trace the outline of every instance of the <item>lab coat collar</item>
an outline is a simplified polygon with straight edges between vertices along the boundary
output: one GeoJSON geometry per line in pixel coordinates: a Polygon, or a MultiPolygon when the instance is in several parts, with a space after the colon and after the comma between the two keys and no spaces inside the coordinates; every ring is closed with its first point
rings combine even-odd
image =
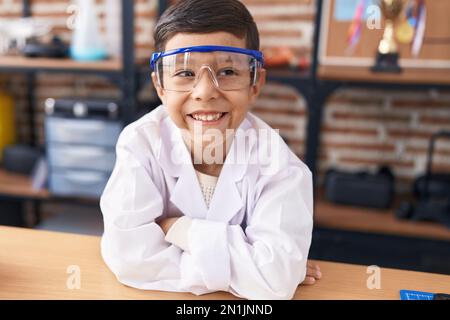
{"type": "Polygon", "coordinates": [[[209,209],[206,206],[198,181],[189,151],[183,140],[181,131],[168,116],[161,123],[161,136],[159,144],[160,148],[157,157],[161,166],[166,173],[173,177],[178,178],[171,195],[170,201],[178,207],[184,214],[193,218],[198,218],[225,222],[229,222],[243,206],[243,202],[236,184],[241,180],[247,170],[248,164],[252,150],[255,144],[255,139],[247,139],[248,143],[243,154],[241,150],[237,150],[236,145],[236,141],[243,141],[249,129],[253,129],[250,122],[246,117],[242,122],[237,131],[226,158],[211,201],[209,209]]]}

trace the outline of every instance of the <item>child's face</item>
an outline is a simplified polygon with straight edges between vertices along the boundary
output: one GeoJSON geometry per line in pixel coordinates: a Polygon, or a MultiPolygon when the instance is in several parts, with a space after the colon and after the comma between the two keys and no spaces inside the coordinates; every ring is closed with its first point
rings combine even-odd
{"type": "MultiPolygon", "coordinates": [[[[237,129],[245,117],[250,106],[259,94],[262,87],[265,81],[265,70],[261,70],[258,84],[243,89],[230,91],[224,91],[216,88],[211,78],[207,72],[203,73],[197,85],[193,88],[191,92],[184,92],[166,91],[157,85],[156,75],[152,73],[152,79],[157,91],[159,97],[166,107],[171,118],[180,129],[187,129],[193,138],[194,134],[194,126],[201,124],[203,133],[210,128],[218,129],[224,134],[226,129],[237,129]],[[217,121],[211,122],[196,120],[189,114],[196,113],[212,113],[210,112],[227,113],[217,121]]],[[[228,46],[244,48],[246,47],[245,39],[241,39],[227,32],[216,32],[218,33],[198,34],[178,33],[167,42],[165,51],[178,48],[205,45],[228,46]]],[[[204,64],[208,64],[207,60],[204,64]]]]}

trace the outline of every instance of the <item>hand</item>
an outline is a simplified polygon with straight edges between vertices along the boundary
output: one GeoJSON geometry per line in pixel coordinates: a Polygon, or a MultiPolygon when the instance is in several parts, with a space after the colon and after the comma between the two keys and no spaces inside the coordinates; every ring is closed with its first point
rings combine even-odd
{"type": "Polygon", "coordinates": [[[171,218],[167,218],[160,220],[162,221],[157,222],[157,223],[161,228],[165,234],[167,234],[169,230],[176,221],[177,221],[179,217],[169,217],[171,218]]]}
{"type": "Polygon", "coordinates": [[[321,279],[322,275],[319,265],[316,264],[311,262],[308,259],[307,264],[307,270],[305,279],[302,283],[302,285],[311,285],[315,283],[317,279],[318,280],[321,279]]]}

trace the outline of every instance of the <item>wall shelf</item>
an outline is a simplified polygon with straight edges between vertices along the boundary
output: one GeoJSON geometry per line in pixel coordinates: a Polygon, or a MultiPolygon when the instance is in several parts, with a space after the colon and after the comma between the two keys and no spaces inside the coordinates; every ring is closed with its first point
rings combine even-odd
{"type": "Polygon", "coordinates": [[[352,231],[366,233],[374,233],[401,236],[418,237],[433,240],[441,240],[450,241],[450,230],[443,225],[435,222],[413,221],[396,219],[393,207],[396,208],[402,199],[397,198],[392,208],[386,209],[374,209],[337,204],[327,201],[324,196],[324,192],[321,190],[315,202],[315,213],[314,220],[317,227],[352,231]]]}
{"type": "Polygon", "coordinates": [[[115,59],[92,62],[80,62],[66,58],[62,59],[40,58],[30,58],[19,56],[0,56],[0,72],[62,72],[60,73],[69,72],[90,72],[94,73],[101,72],[112,72],[117,73],[122,71],[122,63],[119,59],[115,59]]]}
{"type": "Polygon", "coordinates": [[[19,198],[44,199],[49,198],[49,192],[45,189],[36,190],[32,187],[32,183],[30,177],[20,174],[12,173],[2,169],[0,169],[0,194],[3,196],[19,198]]]}
{"type": "Polygon", "coordinates": [[[400,84],[426,84],[435,86],[444,85],[450,85],[450,75],[449,70],[429,68],[412,68],[404,69],[403,72],[397,74],[381,73],[372,73],[369,67],[336,66],[320,66],[318,72],[318,79],[326,81],[337,81],[344,82],[344,81],[385,84],[389,83],[400,84]]]}

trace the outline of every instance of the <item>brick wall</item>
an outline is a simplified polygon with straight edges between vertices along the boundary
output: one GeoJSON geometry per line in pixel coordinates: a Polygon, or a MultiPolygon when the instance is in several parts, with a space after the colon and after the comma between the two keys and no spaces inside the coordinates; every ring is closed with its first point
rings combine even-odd
{"type": "MultiPolygon", "coordinates": [[[[360,169],[369,168],[374,170],[381,164],[387,164],[393,168],[398,180],[397,186],[399,191],[406,191],[414,177],[422,173],[425,169],[427,150],[429,139],[433,133],[441,129],[450,130],[450,92],[408,92],[402,91],[396,92],[376,90],[341,90],[331,97],[326,107],[324,123],[322,129],[322,147],[320,155],[320,172],[324,172],[328,167],[334,165],[350,169],[360,169]]],[[[434,170],[450,172],[450,141],[441,140],[437,145],[434,170]]]]}
{"type": "MultiPolygon", "coordinates": [[[[450,92],[414,92],[353,89],[337,91],[327,103],[324,115],[319,162],[320,178],[326,169],[333,166],[349,169],[374,169],[382,163],[391,165],[398,179],[398,191],[406,190],[412,179],[425,169],[426,149],[430,135],[438,129],[450,129],[450,92]]],[[[244,0],[257,22],[262,37],[261,42],[263,50],[276,46],[289,46],[297,57],[310,57],[315,9],[313,0],[244,0]]],[[[303,159],[304,152],[307,111],[304,99],[292,88],[276,83],[268,83],[253,109],[254,113],[276,128],[287,138],[293,151],[303,159]]],[[[118,96],[118,91],[103,78],[92,76],[50,75],[39,75],[37,89],[38,105],[37,122],[39,126],[39,140],[43,142],[42,121],[43,100],[48,97],[60,97],[77,95],[118,96]]],[[[136,32],[135,43],[137,60],[147,59],[153,50],[152,31],[155,21],[157,5],[157,0],[136,0],[135,4],[136,20],[135,28],[136,32]]],[[[66,27],[68,0],[32,0],[32,11],[34,16],[51,21],[55,24],[55,31],[66,40],[70,39],[70,32],[66,27]]],[[[17,118],[20,140],[27,141],[29,133],[26,107],[24,77],[19,75],[8,75],[8,88],[17,101],[17,118]]],[[[21,0],[0,0],[0,18],[11,18],[21,15],[21,0]]],[[[438,143],[436,164],[440,169],[450,171],[450,142],[438,143]]],[[[102,22],[106,6],[104,0],[96,0],[102,22]]],[[[141,96],[151,97],[153,93],[150,85],[142,89],[141,96]]]]}

